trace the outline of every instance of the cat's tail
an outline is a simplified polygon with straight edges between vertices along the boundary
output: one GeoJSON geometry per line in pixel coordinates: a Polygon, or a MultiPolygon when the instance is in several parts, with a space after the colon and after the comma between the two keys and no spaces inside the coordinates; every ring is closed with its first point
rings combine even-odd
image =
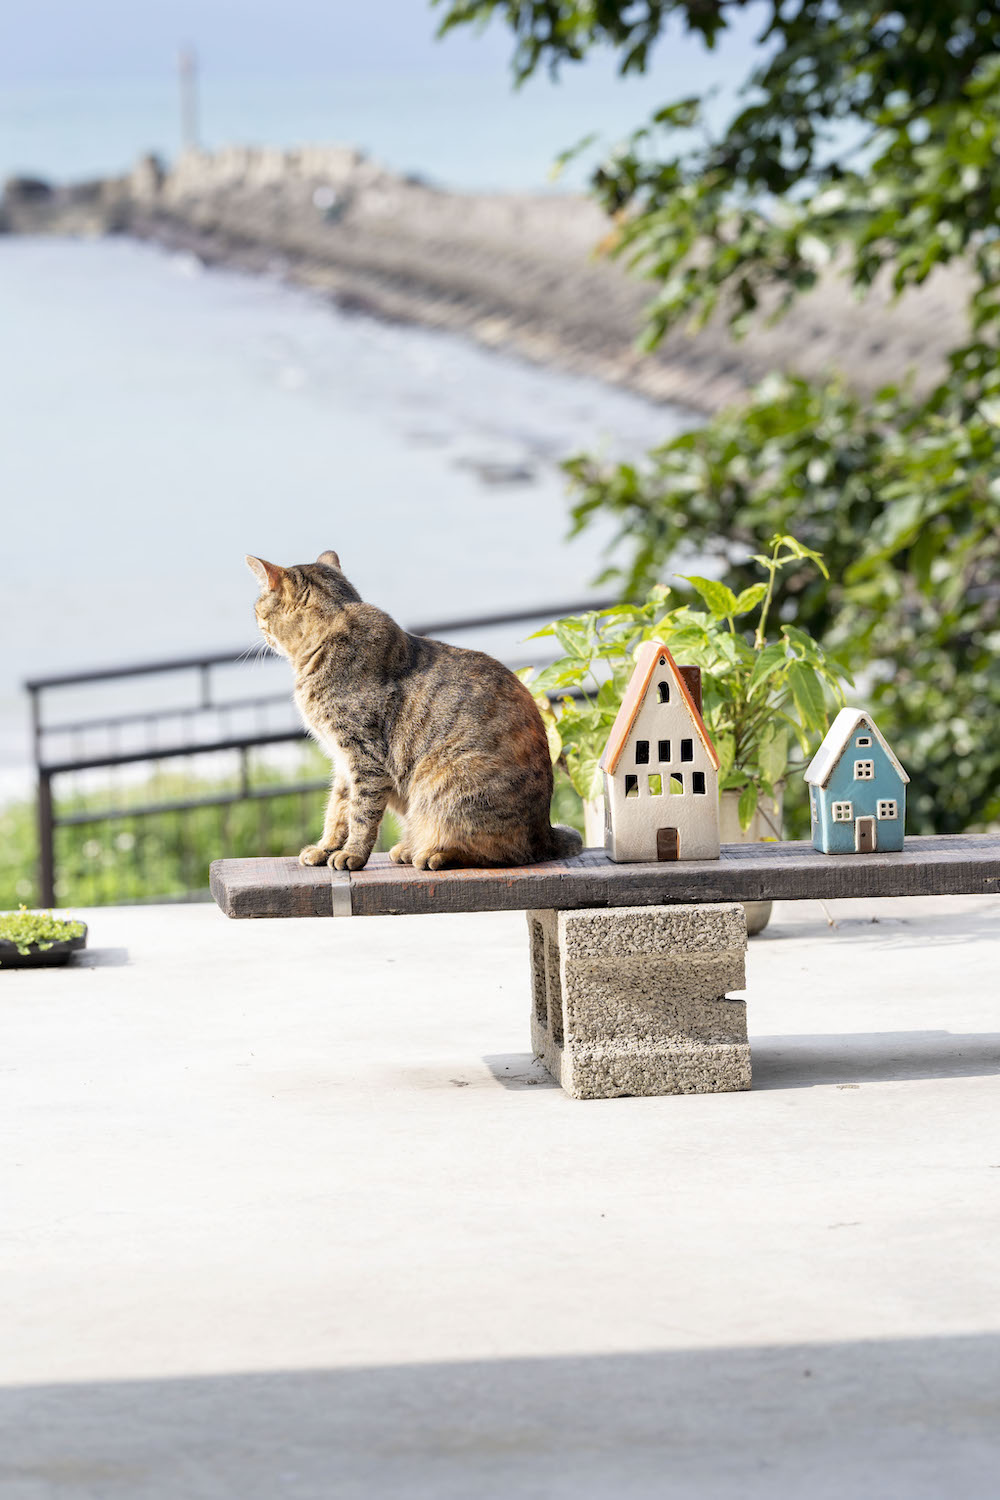
{"type": "Polygon", "coordinates": [[[580,834],[576,829],[563,825],[551,825],[551,835],[550,858],[557,858],[570,856],[578,854],[583,846],[583,840],[580,834]]]}

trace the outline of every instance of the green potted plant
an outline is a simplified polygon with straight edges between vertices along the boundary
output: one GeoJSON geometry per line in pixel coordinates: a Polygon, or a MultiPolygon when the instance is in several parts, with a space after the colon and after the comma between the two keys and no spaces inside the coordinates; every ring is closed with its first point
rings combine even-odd
{"type": "Polygon", "coordinates": [[[82,921],[55,917],[51,912],[29,911],[23,904],[17,912],[0,913],[0,967],[52,966],[67,963],[73,953],[86,945],[87,927],[82,921]]]}
{"type": "MultiPolygon", "coordinates": [[[[534,694],[547,727],[554,760],[583,801],[587,845],[603,843],[601,755],[633,669],[633,653],[642,640],[662,639],[678,661],[702,667],[704,717],[720,758],[721,830],[723,843],[781,838],[783,784],[793,746],[807,759],[815,740],[829,727],[828,698],[842,706],[842,682],[851,680],[846,669],[797,626],[783,622],[768,639],[775,578],[787,564],[808,559],[826,576],[823,558],[788,535],[775,535],[767,555],[754,555],[764,577],[737,595],[724,584],[695,574],[684,577],[705,608],[685,602],[670,607],[671,589],[657,585],[640,603],[628,603],[547,624],[536,636],[556,637],[565,654],[541,670],[527,668],[520,674],[534,694]]],[[[760,931],[769,916],[770,903],[754,903],[747,909],[750,931],[760,931]]]]}

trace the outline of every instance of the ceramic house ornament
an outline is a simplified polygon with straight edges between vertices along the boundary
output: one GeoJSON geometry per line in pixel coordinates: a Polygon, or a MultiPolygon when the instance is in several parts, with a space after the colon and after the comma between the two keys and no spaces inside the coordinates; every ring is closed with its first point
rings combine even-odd
{"type": "Polygon", "coordinates": [[[809,785],[813,845],[818,851],[829,854],[901,851],[903,847],[907,774],[867,711],[845,707],[836,717],[803,776],[809,785]]]}
{"type": "Polygon", "coordinates": [[[617,863],[720,857],[718,776],[719,759],[702,718],[700,668],[678,667],[664,643],[645,642],[636,650],[635,668],[600,762],[604,775],[605,851],[617,863]]]}

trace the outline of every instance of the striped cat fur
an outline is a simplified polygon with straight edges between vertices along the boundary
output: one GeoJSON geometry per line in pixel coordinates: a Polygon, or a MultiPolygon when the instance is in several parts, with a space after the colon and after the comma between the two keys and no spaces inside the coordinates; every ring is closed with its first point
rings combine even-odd
{"type": "Polygon", "coordinates": [[[433,870],[446,866],[516,866],[577,853],[583,843],[577,831],[549,822],[553,778],[545,730],[530,693],[506,667],[488,655],[407,633],[387,613],[363,601],[341,569],[337,553],[326,550],[315,563],[282,567],[249,555],[246,560],[262,587],[254,609],[267,645],[290,660],[295,680],[295,699],[305,724],[334,763],[331,791],[320,841],[301,849],[300,864],[327,864],[336,869],[362,869],[370,855],[386,808],[405,822],[405,832],[390,854],[395,862],[433,870]]]}

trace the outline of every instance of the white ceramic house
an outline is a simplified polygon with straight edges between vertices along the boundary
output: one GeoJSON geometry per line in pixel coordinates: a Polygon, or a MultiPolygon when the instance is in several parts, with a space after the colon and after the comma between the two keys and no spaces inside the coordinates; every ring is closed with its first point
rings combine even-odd
{"type": "Polygon", "coordinates": [[[720,857],[718,774],[719,760],[702,718],[700,669],[692,667],[679,668],[663,642],[644,642],[637,651],[635,669],[600,762],[604,774],[605,850],[615,863],[720,857]]]}

